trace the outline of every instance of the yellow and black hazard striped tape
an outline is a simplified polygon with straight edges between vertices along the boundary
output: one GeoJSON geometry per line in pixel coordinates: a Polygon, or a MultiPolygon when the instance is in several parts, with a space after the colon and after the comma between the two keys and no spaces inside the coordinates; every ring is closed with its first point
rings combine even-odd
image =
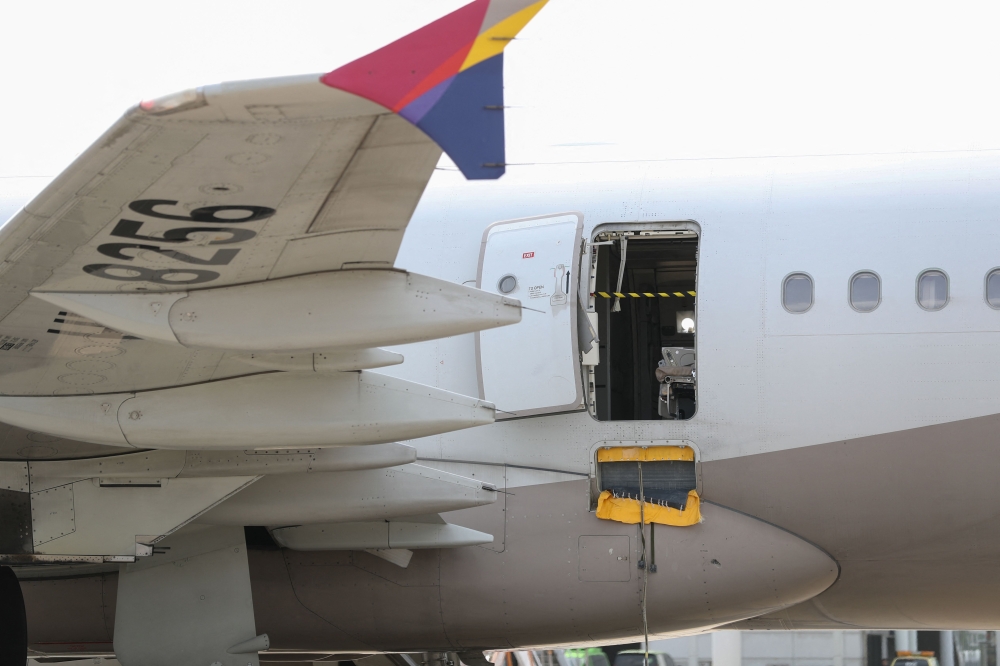
{"type": "Polygon", "coordinates": [[[646,292],[639,293],[631,292],[624,293],[618,292],[597,292],[592,295],[601,297],[607,299],[616,298],[662,298],[677,297],[681,298],[689,296],[696,297],[696,292],[692,290],[684,292],[654,292],[656,293],[646,292]]]}

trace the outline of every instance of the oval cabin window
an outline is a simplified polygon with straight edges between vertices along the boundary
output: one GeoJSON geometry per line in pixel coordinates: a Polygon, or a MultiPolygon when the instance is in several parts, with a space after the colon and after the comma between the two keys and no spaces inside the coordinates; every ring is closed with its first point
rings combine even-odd
{"type": "Polygon", "coordinates": [[[515,276],[511,274],[506,274],[500,278],[497,284],[497,289],[499,293],[507,295],[513,292],[517,286],[517,280],[515,276]]]}
{"type": "Polygon", "coordinates": [[[987,303],[991,308],[1000,309],[1000,269],[994,269],[987,274],[985,288],[985,298],[987,303]]]}
{"type": "Polygon", "coordinates": [[[810,309],[813,304],[813,281],[811,277],[803,273],[792,273],[784,279],[782,290],[782,305],[789,313],[803,313],[810,309]]]}
{"type": "Polygon", "coordinates": [[[927,270],[918,276],[917,287],[917,301],[920,307],[929,311],[935,311],[943,309],[947,304],[949,297],[948,277],[941,270],[927,270]]]}
{"type": "Polygon", "coordinates": [[[854,274],[850,282],[850,306],[858,312],[866,313],[875,310],[880,303],[881,298],[880,289],[880,279],[874,272],[865,271],[854,274]]]}

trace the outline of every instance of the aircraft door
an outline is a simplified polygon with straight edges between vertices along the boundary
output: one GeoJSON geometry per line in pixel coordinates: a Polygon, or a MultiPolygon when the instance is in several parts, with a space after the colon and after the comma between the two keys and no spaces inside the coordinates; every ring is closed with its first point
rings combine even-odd
{"type": "Polygon", "coordinates": [[[573,410],[581,407],[583,398],[577,336],[578,294],[583,218],[580,213],[564,213],[495,223],[486,229],[482,242],[477,281],[478,288],[520,300],[525,309],[519,324],[478,332],[477,339],[480,396],[497,405],[497,419],[573,410]]]}

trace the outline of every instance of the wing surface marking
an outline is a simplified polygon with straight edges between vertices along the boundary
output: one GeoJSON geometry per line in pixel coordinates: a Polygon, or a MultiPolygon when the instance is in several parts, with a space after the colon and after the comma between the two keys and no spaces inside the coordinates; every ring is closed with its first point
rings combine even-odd
{"type": "Polygon", "coordinates": [[[0,248],[0,393],[21,395],[99,393],[178,385],[245,374],[255,369],[218,352],[176,349],[124,334],[59,307],[26,297],[32,290],[93,293],[172,291],[250,283],[307,272],[338,270],[345,267],[391,268],[405,227],[435,166],[441,150],[416,128],[373,103],[322,85],[314,77],[212,86],[204,90],[205,105],[159,116],[133,109],[1,230],[0,248]],[[314,224],[328,236],[309,231],[314,224]]]}
{"type": "MultiPolygon", "coordinates": [[[[362,75],[366,90],[336,85],[338,76],[364,70],[372,55],[330,73],[218,84],[146,102],[129,111],[0,231],[0,395],[23,396],[109,394],[170,388],[260,373],[245,354],[226,348],[182,348],[111,322],[100,311],[74,312],[69,300],[29,298],[29,294],[184,294],[348,269],[393,269],[401,238],[445,145],[471,178],[503,173],[502,49],[547,0],[475,0],[470,5],[387,47],[379,71],[362,75]],[[391,89],[393,100],[375,93],[391,89]]],[[[248,302],[244,308],[266,318],[267,312],[248,302]]],[[[149,307],[164,305],[154,298],[149,307]]]]}

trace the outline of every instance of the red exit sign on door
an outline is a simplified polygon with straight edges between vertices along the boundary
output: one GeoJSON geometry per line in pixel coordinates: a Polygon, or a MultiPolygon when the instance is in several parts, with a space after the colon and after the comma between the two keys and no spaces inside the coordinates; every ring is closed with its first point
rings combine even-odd
{"type": "Polygon", "coordinates": [[[522,254],[522,258],[525,259],[529,258],[533,258],[535,253],[533,252],[525,252],[522,254]]]}

